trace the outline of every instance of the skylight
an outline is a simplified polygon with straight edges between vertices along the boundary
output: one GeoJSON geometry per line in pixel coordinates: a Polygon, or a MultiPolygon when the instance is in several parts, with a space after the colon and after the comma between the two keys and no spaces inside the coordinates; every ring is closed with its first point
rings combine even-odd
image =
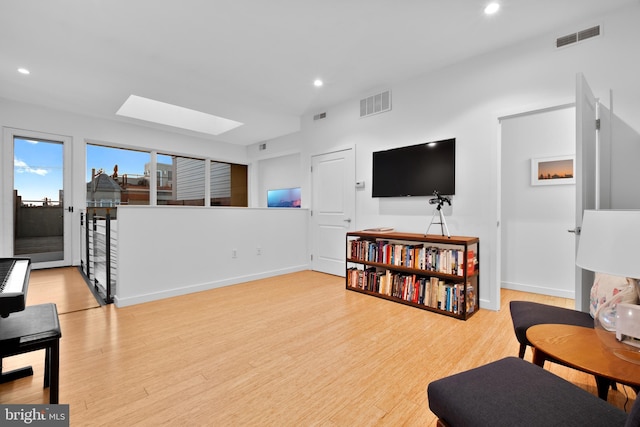
{"type": "Polygon", "coordinates": [[[116,113],[118,115],[165,125],[213,135],[219,135],[244,124],[243,123],[224,118],[179,106],[134,95],[130,95],[116,113]]]}

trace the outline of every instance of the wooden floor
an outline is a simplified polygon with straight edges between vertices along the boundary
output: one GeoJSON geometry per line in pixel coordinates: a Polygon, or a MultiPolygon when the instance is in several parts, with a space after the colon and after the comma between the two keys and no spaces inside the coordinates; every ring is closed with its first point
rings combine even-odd
{"type": "MultiPolygon", "coordinates": [[[[342,278],[313,272],[302,272],[119,309],[112,305],[61,314],[60,319],[62,329],[60,402],[70,404],[71,425],[123,425],[300,426],[433,426],[437,421],[428,408],[426,386],[435,379],[518,353],[507,304],[512,299],[523,299],[570,307],[572,300],[502,290],[502,309],[498,312],[482,310],[466,322],[346,290],[342,278]]],[[[7,359],[7,368],[32,363],[35,376],[0,386],[1,403],[47,403],[48,391],[42,391],[43,352],[7,359]]],[[[596,394],[594,377],[558,365],[548,364],[547,369],[596,394]]],[[[630,407],[636,394],[625,386],[610,392],[609,402],[623,408],[628,393],[630,407]]],[[[532,360],[529,349],[525,358],[532,360]]]]}
{"type": "Polygon", "coordinates": [[[32,270],[30,275],[29,286],[27,294],[27,305],[33,305],[50,302],[56,302],[58,313],[61,314],[98,307],[99,304],[89,288],[84,278],[77,267],[65,267],[59,268],[40,270],[32,270]]]}

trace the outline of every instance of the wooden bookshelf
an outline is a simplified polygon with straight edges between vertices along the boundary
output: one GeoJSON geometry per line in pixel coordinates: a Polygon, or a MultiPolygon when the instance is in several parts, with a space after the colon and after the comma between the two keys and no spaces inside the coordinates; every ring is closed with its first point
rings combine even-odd
{"type": "Polygon", "coordinates": [[[362,293],[465,320],[469,318],[479,310],[479,241],[478,237],[428,235],[413,233],[356,231],[346,233],[346,289],[362,293]]]}

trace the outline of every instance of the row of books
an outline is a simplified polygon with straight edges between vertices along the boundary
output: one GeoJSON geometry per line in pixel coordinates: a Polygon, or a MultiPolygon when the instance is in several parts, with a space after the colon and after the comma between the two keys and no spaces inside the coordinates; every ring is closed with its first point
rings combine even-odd
{"type": "Polygon", "coordinates": [[[464,283],[447,283],[443,280],[436,277],[424,277],[394,272],[389,270],[383,271],[371,267],[363,270],[351,267],[347,272],[347,286],[354,288],[366,290],[408,301],[418,304],[458,314],[462,314],[465,307],[467,315],[475,310],[476,300],[474,287],[468,282],[465,289],[464,283]]]}
{"type": "Polygon", "coordinates": [[[473,273],[475,266],[474,251],[468,251],[466,262],[463,249],[451,249],[432,246],[426,246],[422,244],[405,244],[381,240],[374,241],[363,239],[349,241],[347,245],[347,258],[350,259],[399,266],[460,276],[464,276],[464,270],[466,265],[469,274],[473,273]]]}

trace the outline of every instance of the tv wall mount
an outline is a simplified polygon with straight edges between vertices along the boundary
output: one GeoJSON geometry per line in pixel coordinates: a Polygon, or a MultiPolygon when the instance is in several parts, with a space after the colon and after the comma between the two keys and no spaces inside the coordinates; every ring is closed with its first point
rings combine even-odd
{"type": "Polygon", "coordinates": [[[427,236],[432,225],[436,224],[441,226],[441,232],[442,236],[445,236],[445,232],[446,230],[446,235],[449,239],[451,237],[444,215],[442,211],[442,207],[445,203],[451,206],[451,201],[449,197],[440,195],[437,190],[433,192],[434,197],[429,199],[429,204],[433,204],[437,205],[435,209],[430,223],[425,234],[427,236]],[[439,222],[436,222],[436,216],[440,217],[439,218],[439,222]]]}

